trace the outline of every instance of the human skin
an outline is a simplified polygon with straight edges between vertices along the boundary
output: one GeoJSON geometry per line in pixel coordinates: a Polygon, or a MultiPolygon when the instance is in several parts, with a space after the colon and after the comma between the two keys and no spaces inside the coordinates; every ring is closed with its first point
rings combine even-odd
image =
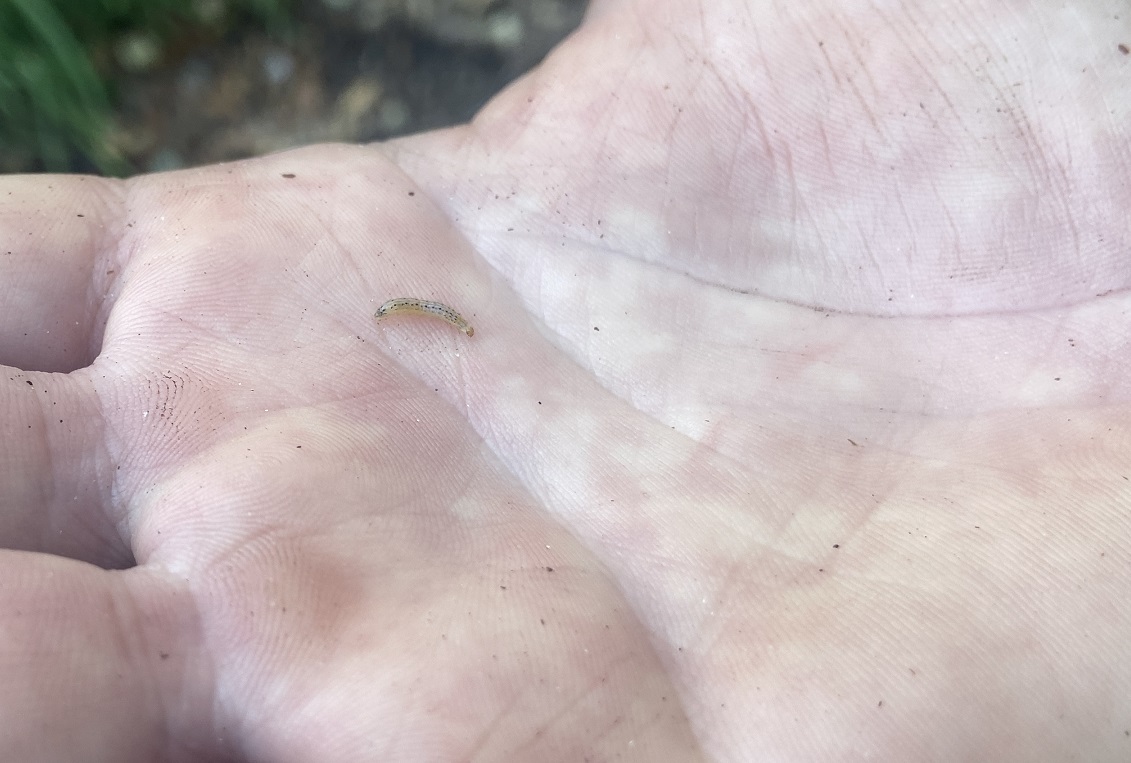
{"type": "Polygon", "coordinates": [[[371,147],[320,146],[235,164],[116,181],[77,177],[0,178],[0,364],[0,663],[0,759],[27,761],[941,761],[1126,760],[1131,754],[1131,340],[1128,333],[1131,178],[1131,17],[1122,2],[814,2],[615,0],[595,2],[582,29],[466,126],[371,147]],[[473,338],[440,321],[406,315],[376,323],[373,310],[393,296],[444,301],[475,326],[473,338]]]}

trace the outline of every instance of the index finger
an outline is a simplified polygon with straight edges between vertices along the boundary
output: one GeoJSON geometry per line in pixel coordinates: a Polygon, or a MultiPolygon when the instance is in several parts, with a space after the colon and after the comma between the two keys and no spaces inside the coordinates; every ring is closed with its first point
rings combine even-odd
{"type": "Polygon", "coordinates": [[[0,176],[0,364],[32,371],[71,371],[88,365],[98,353],[109,305],[105,299],[118,269],[114,263],[123,219],[124,185],[117,181],[83,176],[0,176]]]}

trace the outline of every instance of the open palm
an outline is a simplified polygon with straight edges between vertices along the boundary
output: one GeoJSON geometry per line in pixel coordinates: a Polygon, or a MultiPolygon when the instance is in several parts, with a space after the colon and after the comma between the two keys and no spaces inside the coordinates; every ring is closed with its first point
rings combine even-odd
{"type": "Polygon", "coordinates": [[[575,37],[466,127],[369,148],[317,147],[238,164],[116,182],[87,178],[6,178],[0,185],[0,544],[0,725],[2,760],[259,761],[1125,760],[1131,753],[1131,426],[1127,415],[1131,69],[1131,24],[1117,2],[991,4],[814,2],[599,0],[575,37]],[[475,325],[472,338],[437,320],[372,316],[386,298],[443,300],[475,325]]]}

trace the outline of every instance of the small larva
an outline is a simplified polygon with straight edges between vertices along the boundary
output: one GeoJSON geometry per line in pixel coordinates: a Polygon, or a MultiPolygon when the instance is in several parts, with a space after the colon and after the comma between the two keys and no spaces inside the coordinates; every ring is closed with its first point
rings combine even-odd
{"type": "Polygon", "coordinates": [[[378,308],[374,317],[379,320],[392,315],[401,314],[413,314],[434,316],[442,319],[456,327],[470,337],[474,335],[474,329],[457,311],[443,303],[412,298],[395,298],[387,301],[378,308]]]}

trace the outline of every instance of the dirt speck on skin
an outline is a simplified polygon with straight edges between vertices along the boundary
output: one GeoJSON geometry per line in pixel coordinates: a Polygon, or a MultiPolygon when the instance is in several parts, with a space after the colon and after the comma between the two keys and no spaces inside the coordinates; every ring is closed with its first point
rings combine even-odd
{"type": "Polygon", "coordinates": [[[296,3],[294,31],[288,43],[271,39],[265,32],[248,27],[217,43],[181,46],[146,72],[122,74],[116,84],[117,122],[110,138],[138,172],[165,170],[244,158],[325,140],[361,143],[466,122],[490,97],[541,60],[550,49],[579,25],[587,0],[375,0],[301,0],[296,3]]]}

